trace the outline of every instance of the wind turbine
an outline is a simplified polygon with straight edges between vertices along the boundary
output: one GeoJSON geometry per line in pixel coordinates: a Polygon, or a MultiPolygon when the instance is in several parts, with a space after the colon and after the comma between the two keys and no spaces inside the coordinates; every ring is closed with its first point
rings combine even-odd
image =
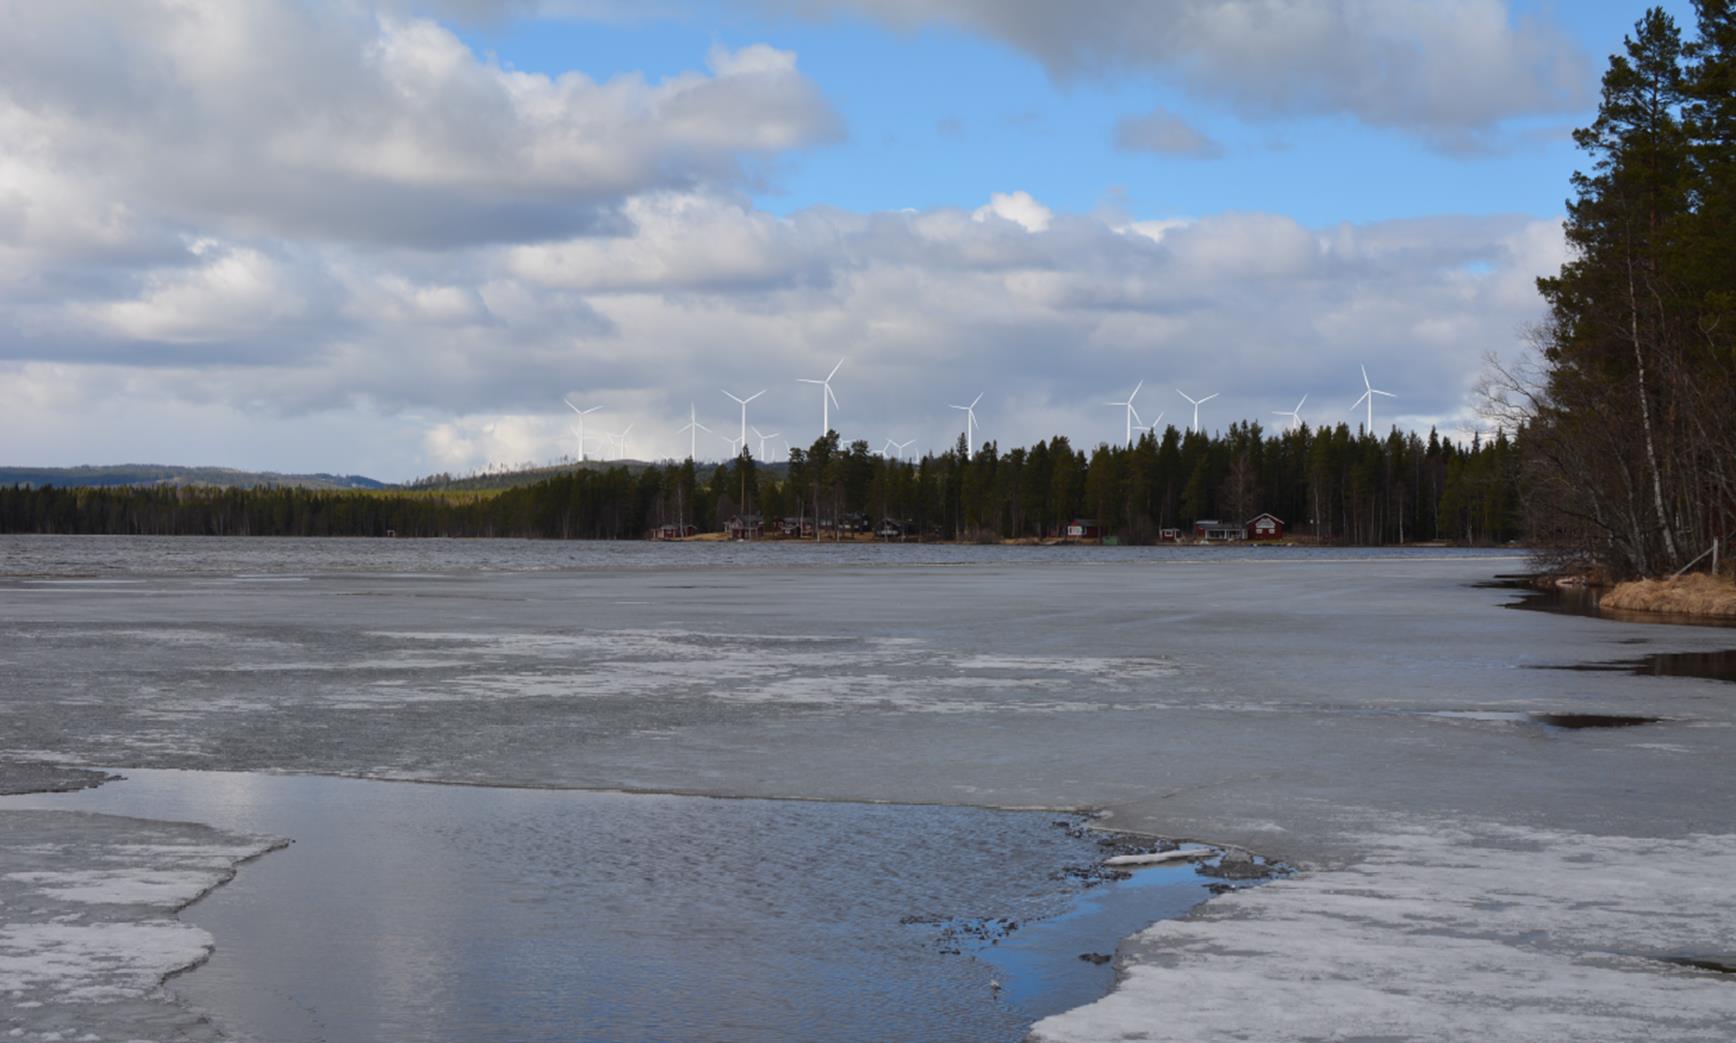
{"type": "Polygon", "coordinates": [[[1160,412],[1154,420],[1150,424],[1141,426],[1139,429],[1149,431],[1155,437],[1158,431],[1159,426],[1162,422],[1166,412],[1160,412]]]}
{"type": "Polygon", "coordinates": [[[581,463],[585,461],[584,450],[585,441],[584,430],[584,417],[589,414],[601,410],[601,405],[582,410],[572,403],[569,399],[563,398],[563,402],[579,416],[577,431],[579,442],[579,459],[581,463]]]}
{"type": "Polygon", "coordinates": [[[1389,397],[1397,397],[1392,393],[1372,388],[1364,365],[1361,370],[1365,386],[1364,394],[1350,407],[1353,411],[1356,406],[1366,403],[1367,407],[1366,431],[1370,436],[1374,434],[1372,415],[1373,396],[1378,395],[1389,397]]]}
{"type": "Polygon", "coordinates": [[[1179,389],[1176,389],[1178,394],[1193,405],[1193,420],[1190,430],[1199,433],[1199,405],[1218,397],[1218,392],[1196,400],[1179,389]]]}
{"type": "Polygon", "coordinates": [[[768,434],[760,432],[755,426],[751,428],[760,441],[760,460],[763,461],[767,459],[766,452],[766,445],[769,440],[781,437],[778,433],[772,433],[768,434]]]}
{"type": "Polygon", "coordinates": [[[798,381],[822,386],[822,428],[821,437],[824,438],[831,429],[829,421],[829,405],[838,403],[830,385],[830,381],[842,366],[844,359],[842,358],[825,379],[819,380],[798,377],[798,381]]]}
{"type": "Polygon", "coordinates": [[[1109,402],[1105,405],[1124,406],[1126,411],[1125,424],[1125,440],[1128,445],[1133,444],[1132,432],[1141,422],[1133,402],[1143,385],[1143,379],[1137,385],[1127,400],[1120,402],[1109,402]]]}
{"type": "Polygon", "coordinates": [[[739,458],[740,453],[740,446],[744,444],[741,439],[721,434],[716,435],[730,445],[731,451],[731,459],[739,458]]]}
{"type": "Polygon", "coordinates": [[[888,437],[879,452],[883,459],[891,459],[888,449],[898,445],[889,437],[888,437]]]}
{"type": "Polygon", "coordinates": [[[906,452],[910,446],[914,445],[916,440],[912,439],[904,442],[888,442],[899,450],[899,454],[898,458],[902,459],[906,456],[906,452]]]}
{"type": "Polygon", "coordinates": [[[1291,418],[1291,425],[1292,429],[1301,427],[1303,422],[1300,415],[1300,411],[1306,401],[1307,395],[1305,394],[1292,411],[1273,411],[1275,415],[1285,416],[1291,418]]]}
{"type": "Polygon", "coordinates": [[[967,418],[966,440],[967,452],[967,458],[974,458],[974,406],[980,402],[983,393],[979,394],[969,405],[961,405],[953,404],[948,407],[966,412],[967,418]]]}
{"type": "Polygon", "coordinates": [[[737,403],[741,406],[741,424],[739,441],[744,447],[747,440],[747,404],[765,393],[765,388],[758,392],[745,398],[740,398],[727,391],[721,392],[737,403]]]}
{"type": "Polygon", "coordinates": [[[608,434],[608,438],[618,444],[618,460],[624,461],[627,457],[627,438],[635,424],[631,423],[623,431],[618,434],[608,434]]]}
{"type": "Polygon", "coordinates": [[[690,434],[690,449],[689,460],[696,460],[697,433],[702,430],[712,434],[711,429],[698,423],[694,405],[690,401],[690,419],[688,424],[678,430],[677,434],[685,432],[690,434]]]}

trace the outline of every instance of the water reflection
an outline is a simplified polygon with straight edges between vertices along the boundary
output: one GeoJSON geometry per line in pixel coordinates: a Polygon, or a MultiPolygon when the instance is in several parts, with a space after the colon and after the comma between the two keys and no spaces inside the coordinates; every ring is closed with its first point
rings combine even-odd
{"type": "Polygon", "coordinates": [[[1113,952],[1118,940],[1157,919],[1181,914],[1206,897],[1208,880],[1186,866],[1142,870],[1127,882],[1086,888],[1075,870],[1096,865],[1103,852],[1075,818],[963,808],[785,802],[383,783],[351,779],[169,771],[130,771],[128,781],[81,793],[23,798],[33,804],[205,822],[227,829],[294,837],[295,844],[260,861],[182,915],[218,938],[219,952],[207,965],[176,980],[174,988],[236,1034],[264,1041],[344,1040],[719,1039],[769,1038],[1015,1040],[1039,1017],[1094,999],[1110,987],[1114,969],[1079,956],[1113,952]],[[953,953],[937,924],[960,920],[1019,922],[1019,927],[953,953]]]}

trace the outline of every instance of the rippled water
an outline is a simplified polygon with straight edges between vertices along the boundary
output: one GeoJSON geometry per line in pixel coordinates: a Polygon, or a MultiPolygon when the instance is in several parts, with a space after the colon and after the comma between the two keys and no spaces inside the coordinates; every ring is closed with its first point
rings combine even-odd
{"type": "Polygon", "coordinates": [[[1087,887],[1073,870],[1094,866],[1105,852],[1075,817],[951,807],[744,800],[418,784],[221,772],[128,771],[128,780],[83,793],[7,799],[0,805],[80,808],[293,837],[296,843],[243,868],[236,878],[182,914],[218,939],[216,957],[172,986],[234,1033],[257,1040],[857,1039],[1016,1040],[1039,1017],[1089,1001],[1109,990],[1113,969],[1079,956],[1113,953],[1119,939],[1162,917],[1179,915],[1206,897],[1206,879],[1187,866],[1141,869],[1128,881],[1087,887]]]}

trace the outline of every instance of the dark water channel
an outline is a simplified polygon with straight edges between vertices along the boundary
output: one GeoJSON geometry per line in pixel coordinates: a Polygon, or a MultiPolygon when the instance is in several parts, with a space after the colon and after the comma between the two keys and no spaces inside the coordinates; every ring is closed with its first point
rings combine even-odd
{"type": "MultiPolygon", "coordinates": [[[[1533,586],[1526,577],[1503,577],[1482,586],[1515,591],[1521,595],[1509,608],[1654,624],[1732,627],[1736,624],[1728,620],[1663,614],[1607,611],[1601,608],[1599,590],[1584,587],[1543,589],[1533,586]]],[[[1545,666],[1541,669],[1626,673],[1637,676],[1686,677],[1736,682],[1736,648],[1731,650],[1651,653],[1629,658],[1599,662],[1545,666]]]]}
{"type": "Polygon", "coordinates": [[[1106,851],[1078,817],[951,807],[792,802],[432,785],[222,772],[127,771],[127,780],[80,793],[6,799],[0,806],[56,807],[208,823],[222,828],[294,838],[181,915],[215,935],[219,951],[206,965],[173,981],[173,988],[237,1036],[265,1041],[780,1039],[1016,1040],[1040,1017],[1095,999],[1113,984],[1110,955],[1120,939],[1159,919],[1181,915],[1207,897],[1212,879],[1185,865],[1139,869],[1127,881],[1092,882],[1106,851]]]}

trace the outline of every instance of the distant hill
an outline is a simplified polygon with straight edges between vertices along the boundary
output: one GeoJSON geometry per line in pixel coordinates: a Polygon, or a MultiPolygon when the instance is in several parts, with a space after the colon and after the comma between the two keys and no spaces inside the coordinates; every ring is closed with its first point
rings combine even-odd
{"type": "Polygon", "coordinates": [[[108,487],[119,486],[207,486],[249,488],[263,486],[290,486],[315,489],[379,489],[388,487],[385,483],[360,475],[298,474],[248,471],[217,467],[189,467],[149,464],[123,464],[58,468],[0,466],[0,486],[108,487]]]}
{"type": "MultiPolygon", "coordinates": [[[[588,460],[582,463],[570,462],[552,465],[463,476],[435,475],[409,482],[395,488],[437,491],[477,491],[510,488],[533,484],[578,470],[608,470],[619,467],[625,467],[630,474],[637,475],[650,466],[670,467],[671,461],[650,462],[637,460],[588,460]]],[[[780,462],[758,465],[760,473],[773,480],[782,481],[788,473],[788,463],[780,462]]],[[[695,466],[702,478],[709,478],[719,465],[715,462],[702,462],[695,466]]]]}

